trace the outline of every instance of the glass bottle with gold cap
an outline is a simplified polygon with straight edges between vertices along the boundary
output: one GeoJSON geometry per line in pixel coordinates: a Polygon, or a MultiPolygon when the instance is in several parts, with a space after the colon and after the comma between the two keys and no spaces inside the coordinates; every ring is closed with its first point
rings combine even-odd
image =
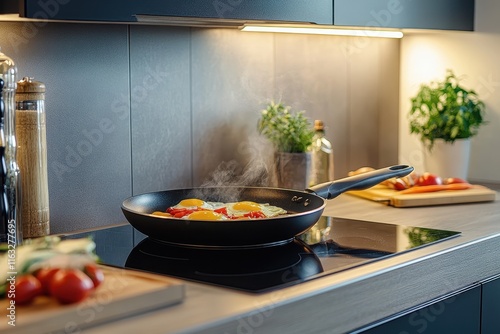
{"type": "Polygon", "coordinates": [[[45,85],[41,82],[33,80],[33,78],[26,77],[17,83],[16,100],[16,120],[17,152],[18,162],[22,177],[23,201],[21,207],[23,234],[24,238],[45,236],[50,233],[49,196],[48,187],[46,129],[45,100],[45,85]]]}

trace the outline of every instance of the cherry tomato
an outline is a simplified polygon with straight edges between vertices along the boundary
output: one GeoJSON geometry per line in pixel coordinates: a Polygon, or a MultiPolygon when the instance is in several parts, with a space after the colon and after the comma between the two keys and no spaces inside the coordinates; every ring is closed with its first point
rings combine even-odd
{"type": "Polygon", "coordinates": [[[460,178],[459,178],[453,177],[455,178],[447,178],[444,180],[444,184],[449,184],[464,183],[468,183],[467,181],[460,178]]]}
{"type": "Polygon", "coordinates": [[[396,179],[393,185],[395,190],[403,190],[407,188],[408,188],[407,185],[402,179],[398,178],[399,179],[396,179]]]}
{"type": "Polygon", "coordinates": [[[35,273],[35,277],[40,281],[42,288],[42,293],[46,295],[50,295],[50,285],[52,281],[54,276],[60,269],[58,268],[44,268],[37,270],[35,273]]]}
{"type": "Polygon", "coordinates": [[[50,294],[63,304],[67,304],[79,302],[86,298],[94,288],[94,284],[91,279],[80,270],[78,269],[60,269],[54,276],[50,285],[50,294]]]}
{"type": "Polygon", "coordinates": [[[32,303],[35,298],[36,297],[42,294],[42,287],[40,281],[34,276],[30,274],[26,274],[21,276],[17,278],[15,285],[15,295],[13,299],[17,304],[22,305],[26,305],[32,303]]]}
{"type": "Polygon", "coordinates": [[[441,177],[437,175],[427,172],[423,174],[417,179],[416,184],[418,186],[436,185],[440,185],[443,184],[441,177]]]}
{"type": "Polygon", "coordinates": [[[96,288],[101,285],[104,280],[104,274],[101,268],[94,264],[86,264],[84,267],[83,272],[92,280],[94,287],[95,288],[96,288]]]}

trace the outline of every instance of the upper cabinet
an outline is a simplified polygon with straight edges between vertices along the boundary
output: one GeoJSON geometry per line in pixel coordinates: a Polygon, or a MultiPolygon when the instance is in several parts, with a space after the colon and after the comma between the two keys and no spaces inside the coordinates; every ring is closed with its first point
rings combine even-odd
{"type": "Polygon", "coordinates": [[[333,20],[333,7],[332,0],[219,0],[75,0],[20,0],[20,16],[32,18],[46,15],[52,19],[103,21],[118,21],[131,22],[136,21],[136,15],[147,15],[224,20],[289,21],[294,22],[314,22],[320,24],[331,24],[333,20]]]}
{"type": "Polygon", "coordinates": [[[470,31],[474,30],[474,13],[475,5],[474,0],[334,0],[334,24],[341,26],[359,26],[393,28],[428,29],[459,30],[470,31]]]}
{"type": "Polygon", "coordinates": [[[474,30],[474,0],[104,0],[3,0],[0,9],[19,8],[20,17],[40,19],[91,21],[132,22],[147,20],[154,16],[162,16],[165,24],[197,25],[201,22],[208,25],[233,26],[249,21],[300,23],[311,23],[325,25],[392,28],[462,30],[469,31],[474,30]]]}

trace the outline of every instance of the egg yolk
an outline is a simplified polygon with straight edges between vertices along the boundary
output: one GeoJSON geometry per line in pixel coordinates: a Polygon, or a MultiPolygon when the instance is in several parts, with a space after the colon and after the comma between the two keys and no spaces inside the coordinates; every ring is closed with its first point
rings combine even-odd
{"type": "Polygon", "coordinates": [[[187,216],[187,219],[194,220],[223,220],[224,216],[221,214],[211,211],[204,210],[202,211],[196,211],[192,213],[187,216]]]}
{"type": "Polygon", "coordinates": [[[185,199],[181,201],[178,205],[184,207],[201,207],[204,203],[205,202],[199,199],[194,199],[194,198],[192,199],[185,199]]]}
{"type": "Polygon", "coordinates": [[[260,205],[254,202],[248,201],[241,201],[243,202],[238,202],[234,204],[233,209],[234,207],[234,210],[250,212],[253,211],[260,211],[261,209],[260,205]]]}
{"type": "Polygon", "coordinates": [[[158,211],[155,211],[151,214],[153,215],[167,217],[172,217],[172,215],[170,213],[158,211]]]}

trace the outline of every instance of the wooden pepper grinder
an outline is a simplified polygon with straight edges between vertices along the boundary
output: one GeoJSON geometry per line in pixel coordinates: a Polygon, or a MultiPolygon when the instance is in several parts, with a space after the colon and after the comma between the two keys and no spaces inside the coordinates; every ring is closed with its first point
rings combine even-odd
{"type": "Polygon", "coordinates": [[[48,235],[50,231],[49,202],[47,160],[45,101],[45,84],[26,77],[17,83],[16,100],[16,122],[17,156],[19,167],[21,171],[22,198],[21,212],[24,238],[37,237],[48,235]]]}

